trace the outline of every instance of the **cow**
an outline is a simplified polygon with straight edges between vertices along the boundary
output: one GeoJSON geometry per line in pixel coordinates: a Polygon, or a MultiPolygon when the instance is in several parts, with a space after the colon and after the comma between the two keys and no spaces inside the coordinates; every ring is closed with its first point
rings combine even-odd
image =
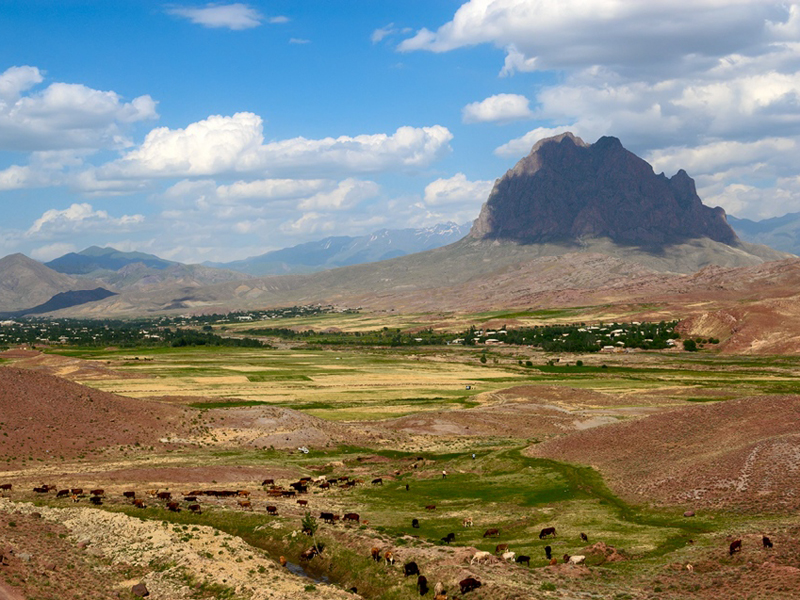
{"type": "Polygon", "coordinates": [[[251,493],[247,490],[238,490],[237,493],[238,496],[241,497],[245,498],[249,498],[250,494],[251,493]]]}
{"type": "Polygon", "coordinates": [[[427,579],[424,575],[418,575],[417,586],[419,592],[422,597],[429,591],[427,579]]]}
{"type": "Polygon", "coordinates": [[[455,534],[451,532],[441,539],[442,542],[449,544],[449,543],[454,541],[455,539],[455,534]]]}
{"type": "Polygon", "coordinates": [[[507,551],[502,554],[502,558],[504,561],[508,561],[510,562],[514,560],[516,555],[517,554],[513,551],[507,551]]]}
{"type": "Polygon", "coordinates": [[[526,563],[529,568],[530,566],[530,557],[526,555],[520,555],[515,558],[515,562],[518,564],[526,563]]]}
{"type": "Polygon", "coordinates": [[[66,497],[71,495],[69,489],[62,489],[57,492],[56,497],[57,498],[61,498],[66,497]]]}
{"type": "Polygon", "coordinates": [[[252,510],[252,506],[251,501],[247,500],[238,500],[237,502],[238,506],[244,510],[252,510]]]}
{"type": "Polygon", "coordinates": [[[76,494],[72,494],[71,496],[71,500],[75,503],[79,502],[79,496],[76,494]]]}
{"type": "Polygon", "coordinates": [[[327,482],[324,482],[320,484],[320,489],[326,490],[331,488],[331,484],[327,482]]]}
{"type": "Polygon", "coordinates": [[[175,501],[170,501],[172,502],[167,503],[166,507],[169,511],[176,512],[180,512],[180,507],[179,503],[175,501]]]}
{"type": "Polygon", "coordinates": [[[556,558],[554,557],[552,557],[549,562],[549,565],[552,566],[556,566],[558,562],[556,558]]]}
{"type": "Polygon", "coordinates": [[[321,519],[325,522],[330,524],[334,524],[335,519],[334,518],[334,514],[329,512],[321,512],[320,515],[320,519],[321,519]]]}
{"type": "Polygon", "coordinates": [[[81,488],[74,488],[70,490],[72,494],[76,495],[80,495],[83,494],[83,489],[81,488]]]}
{"type": "Polygon", "coordinates": [[[404,564],[403,568],[405,577],[412,575],[420,575],[420,572],[417,563],[413,561],[404,564]]]}
{"type": "Polygon", "coordinates": [[[343,516],[342,520],[345,521],[349,521],[357,523],[361,520],[359,514],[355,513],[348,513],[343,516]]]}
{"type": "Polygon", "coordinates": [[[733,557],[733,554],[737,552],[741,552],[742,548],[742,539],[738,539],[730,543],[729,550],[729,555],[733,557]]]}
{"type": "Polygon", "coordinates": [[[436,509],[436,505],[426,505],[425,508],[427,510],[432,511],[436,509]]]}
{"type": "Polygon", "coordinates": [[[90,502],[94,505],[102,505],[102,497],[100,496],[93,496],[90,498],[90,502]]]}
{"type": "Polygon", "coordinates": [[[261,484],[262,486],[273,485],[274,485],[274,479],[264,479],[261,484]]]}
{"type": "Polygon", "coordinates": [[[133,506],[139,509],[143,509],[147,507],[142,499],[134,499],[133,502],[133,506]]]}
{"type": "Polygon", "coordinates": [[[278,509],[276,506],[272,505],[268,505],[267,507],[266,505],[266,511],[268,515],[278,516],[278,509]]]}
{"type": "Polygon", "coordinates": [[[483,535],[484,538],[489,537],[499,537],[500,533],[499,529],[495,528],[489,528],[491,529],[487,529],[483,535]]]}
{"type": "Polygon", "coordinates": [[[375,485],[383,485],[383,481],[382,478],[376,478],[372,480],[371,483],[375,485]]]}
{"type": "Polygon", "coordinates": [[[90,490],[90,494],[93,496],[97,496],[101,497],[104,496],[104,489],[93,489],[95,490],[90,490]]]}
{"type": "Polygon", "coordinates": [[[566,564],[568,563],[571,557],[569,554],[565,553],[562,558],[563,558],[563,562],[566,564]]]}
{"type": "Polygon", "coordinates": [[[5,484],[0,484],[0,491],[4,491],[3,492],[7,491],[11,491],[12,489],[13,484],[7,483],[5,484]]]}
{"type": "Polygon", "coordinates": [[[495,555],[499,554],[508,550],[508,544],[506,543],[501,543],[503,544],[498,544],[495,549],[495,555]]]}
{"type": "Polygon", "coordinates": [[[434,595],[435,597],[440,596],[445,596],[446,592],[444,585],[440,580],[439,582],[437,582],[434,588],[434,595]]]}
{"type": "Polygon", "coordinates": [[[318,550],[314,546],[300,553],[300,561],[308,561],[312,559],[319,554],[318,550]]]}
{"type": "Polygon", "coordinates": [[[769,548],[773,548],[773,543],[770,539],[770,538],[766,536],[762,536],[762,540],[763,548],[765,549],[769,548]]]}
{"type": "Polygon", "coordinates": [[[186,495],[183,500],[188,503],[192,503],[197,502],[197,495],[186,495]]]}
{"type": "Polygon", "coordinates": [[[170,500],[171,498],[171,493],[169,492],[158,492],[156,496],[158,499],[163,500],[170,500]]]}
{"type": "Polygon", "coordinates": [[[579,565],[584,563],[586,556],[584,555],[573,555],[575,556],[570,556],[567,562],[571,565],[579,565]]]}
{"type": "Polygon", "coordinates": [[[158,496],[157,495],[158,491],[153,489],[154,490],[148,490],[146,491],[147,495],[154,498],[158,496]]]}
{"type": "Polygon", "coordinates": [[[199,515],[203,513],[199,504],[192,504],[188,506],[188,510],[193,513],[199,515]]]}
{"type": "Polygon", "coordinates": [[[588,537],[585,533],[581,532],[580,534],[580,538],[582,542],[588,543],[588,537]]]}
{"type": "Polygon", "coordinates": [[[288,562],[285,556],[281,555],[279,558],[279,561],[282,567],[286,567],[288,562]]]}
{"type": "Polygon", "coordinates": [[[552,557],[552,550],[551,546],[547,545],[544,549],[546,556],[546,557],[549,561],[552,557]]]}
{"type": "Polygon", "coordinates": [[[546,527],[548,528],[544,528],[540,531],[539,538],[540,539],[544,539],[544,538],[549,536],[556,537],[556,528],[554,527],[546,527]]]}
{"type": "Polygon", "coordinates": [[[491,558],[492,554],[487,551],[477,551],[473,556],[470,562],[470,566],[476,562],[480,563],[491,558]]]}
{"type": "Polygon", "coordinates": [[[377,547],[372,547],[370,553],[371,551],[371,555],[372,559],[376,562],[380,562],[381,560],[381,553],[379,548],[377,547]]]}
{"type": "Polygon", "coordinates": [[[33,490],[36,493],[41,493],[39,494],[47,493],[49,490],[47,486],[41,486],[39,487],[34,487],[33,490]]]}
{"type": "Polygon", "coordinates": [[[412,528],[418,528],[420,527],[418,519],[414,518],[413,520],[412,518],[412,528]]]}
{"type": "Polygon", "coordinates": [[[387,550],[384,555],[384,559],[386,563],[390,565],[394,565],[394,560],[395,562],[394,556],[392,551],[388,550],[387,550]]]}
{"type": "Polygon", "coordinates": [[[123,498],[133,499],[137,496],[136,495],[135,491],[127,491],[123,492],[123,498]]]}
{"type": "Polygon", "coordinates": [[[462,522],[462,526],[465,528],[474,526],[473,525],[473,521],[472,517],[465,517],[462,522]]]}
{"type": "Polygon", "coordinates": [[[307,500],[301,499],[296,500],[297,504],[304,507],[307,506],[308,502],[307,500]]]}
{"type": "Polygon", "coordinates": [[[459,584],[460,590],[462,595],[481,587],[481,582],[471,576],[460,581],[459,584]]]}

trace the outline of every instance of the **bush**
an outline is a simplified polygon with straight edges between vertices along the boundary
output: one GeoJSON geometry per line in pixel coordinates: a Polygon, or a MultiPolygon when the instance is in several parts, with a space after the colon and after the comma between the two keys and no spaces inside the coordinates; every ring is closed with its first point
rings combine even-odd
{"type": "Polygon", "coordinates": [[[696,352],[698,349],[697,344],[694,340],[690,339],[686,339],[683,343],[684,350],[690,352],[696,352]]]}
{"type": "Polygon", "coordinates": [[[545,591],[554,591],[557,589],[555,584],[551,582],[545,582],[540,585],[540,590],[545,591]]]}
{"type": "Polygon", "coordinates": [[[576,366],[579,367],[583,367],[584,365],[583,361],[581,360],[577,360],[576,362],[576,366]]]}

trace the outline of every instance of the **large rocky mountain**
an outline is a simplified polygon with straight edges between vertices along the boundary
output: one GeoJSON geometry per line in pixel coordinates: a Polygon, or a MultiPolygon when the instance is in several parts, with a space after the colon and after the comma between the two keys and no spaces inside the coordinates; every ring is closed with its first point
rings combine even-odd
{"type": "Polygon", "coordinates": [[[529,154],[497,181],[470,233],[471,239],[508,240],[526,244],[549,243],[574,243],[584,239],[606,238],[618,245],[640,247],[655,251],[691,240],[704,238],[737,247],[740,241],[726,221],[724,209],[705,207],[697,194],[693,181],[683,169],[671,178],[655,173],[649,164],[624,148],[618,139],[604,136],[591,145],[568,133],[539,141],[529,154]]]}
{"type": "Polygon", "coordinates": [[[30,308],[44,303],[57,294],[74,290],[84,290],[96,288],[97,282],[86,280],[80,281],[66,275],[57,272],[22,254],[13,254],[0,259],[0,311],[13,311],[30,308]]]}
{"type": "Polygon", "coordinates": [[[450,244],[461,239],[469,232],[470,224],[461,225],[449,222],[427,228],[383,229],[368,235],[354,237],[348,236],[333,236],[237,261],[225,263],[205,262],[206,266],[228,269],[258,276],[311,272],[364,263],[374,262],[421,252],[450,244]]]}

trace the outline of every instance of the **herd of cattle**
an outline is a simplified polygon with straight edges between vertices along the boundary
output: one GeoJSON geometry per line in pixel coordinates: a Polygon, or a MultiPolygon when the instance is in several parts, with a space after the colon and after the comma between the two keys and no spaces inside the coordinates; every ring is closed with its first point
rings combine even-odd
{"type": "MultiPolygon", "coordinates": [[[[310,485],[325,490],[333,486],[350,487],[363,484],[363,480],[345,476],[329,479],[322,476],[317,478],[305,477],[287,485],[288,489],[275,484],[274,479],[265,479],[260,483],[268,498],[291,498],[308,492],[310,485]]],[[[193,490],[181,495],[186,509],[195,514],[202,514],[200,497],[219,499],[233,498],[241,510],[253,510],[250,490],[193,490]]],[[[102,505],[106,496],[105,489],[59,488],[53,485],[42,484],[33,488],[35,494],[48,494],[54,490],[56,499],[69,498],[75,503],[87,498],[92,505],[102,505]]],[[[476,551],[470,560],[470,565],[483,563],[496,557],[508,562],[530,565],[531,557],[510,551],[507,543],[496,544],[494,553],[487,551],[476,551]]],[[[148,501],[161,501],[167,510],[180,512],[183,507],[170,491],[147,490],[148,501]]],[[[416,561],[403,563],[403,573],[405,577],[417,575],[417,590],[423,597],[429,591],[428,580],[420,571],[416,561]]],[[[321,521],[332,525],[338,522],[356,524],[362,523],[360,514],[352,512],[341,515],[324,511],[318,516],[321,521]]],[[[392,551],[373,547],[370,552],[371,558],[377,562],[385,561],[386,565],[394,565],[395,557],[392,551]]],[[[481,587],[482,583],[473,576],[457,582],[462,595],[481,587]]],[[[138,509],[146,509],[147,505],[144,498],[138,497],[135,491],[130,490],[122,492],[122,497],[138,509]]],[[[586,556],[563,554],[564,564],[579,565],[584,563],[586,556]]],[[[434,588],[434,600],[448,600],[443,582],[437,582],[434,588]]],[[[318,546],[312,546],[300,554],[301,561],[309,561],[319,554],[318,546]]],[[[539,539],[556,538],[556,527],[546,527],[539,532],[539,539]]],[[[742,539],[737,539],[729,544],[729,556],[742,551],[742,539]]],[[[552,547],[548,545],[543,548],[549,565],[555,565],[559,562],[552,554],[552,547]]],[[[278,516],[278,506],[267,503],[265,508],[267,515],[278,516]]],[[[499,537],[499,528],[488,528],[482,538],[499,537]]],[[[0,494],[5,495],[12,491],[13,484],[0,484],[0,494]]],[[[451,532],[441,539],[442,543],[448,544],[455,541],[456,534],[451,532]]],[[[773,543],[768,536],[763,536],[762,543],[765,549],[773,548],[773,543]]],[[[473,518],[465,517],[462,522],[464,528],[473,526],[473,518]]],[[[298,498],[295,503],[304,509],[308,506],[308,500],[298,498]]],[[[383,485],[382,477],[371,480],[372,485],[383,485]]],[[[588,536],[581,531],[580,540],[588,544],[588,536]]],[[[419,528],[419,520],[414,517],[411,528],[419,528]]],[[[312,531],[304,527],[302,533],[312,535],[312,531]]],[[[426,510],[435,510],[435,505],[427,505],[426,510]]],[[[286,566],[286,559],[281,557],[281,564],[286,566]]],[[[688,564],[687,569],[692,570],[692,566],[688,564]]]]}

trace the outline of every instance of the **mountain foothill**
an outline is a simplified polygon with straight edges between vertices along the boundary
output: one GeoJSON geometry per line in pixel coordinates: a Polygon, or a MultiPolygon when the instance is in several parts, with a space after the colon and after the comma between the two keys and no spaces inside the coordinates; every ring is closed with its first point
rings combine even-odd
{"type": "Polygon", "coordinates": [[[710,322],[693,308],[696,298],[713,298],[705,312],[733,311],[735,302],[743,297],[759,303],[793,294],[789,280],[800,279],[800,260],[788,252],[746,240],[765,240],[793,228],[791,215],[762,226],[738,219],[741,236],[732,228],[723,209],[704,206],[689,175],[683,169],[670,177],[655,173],[651,165],[628,150],[614,137],[602,137],[592,145],[569,133],[539,141],[526,156],[496,182],[471,229],[451,223],[423,230],[383,230],[369,236],[328,238],[234,262],[186,265],[143,253],[93,247],[42,264],[19,254],[0,259],[0,311],[96,318],[193,311],[222,312],[318,302],[377,310],[470,312],[502,308],[540,308],[626,302],[658,302],[671,306],[672,314],[695,323],[710,322]]]}

